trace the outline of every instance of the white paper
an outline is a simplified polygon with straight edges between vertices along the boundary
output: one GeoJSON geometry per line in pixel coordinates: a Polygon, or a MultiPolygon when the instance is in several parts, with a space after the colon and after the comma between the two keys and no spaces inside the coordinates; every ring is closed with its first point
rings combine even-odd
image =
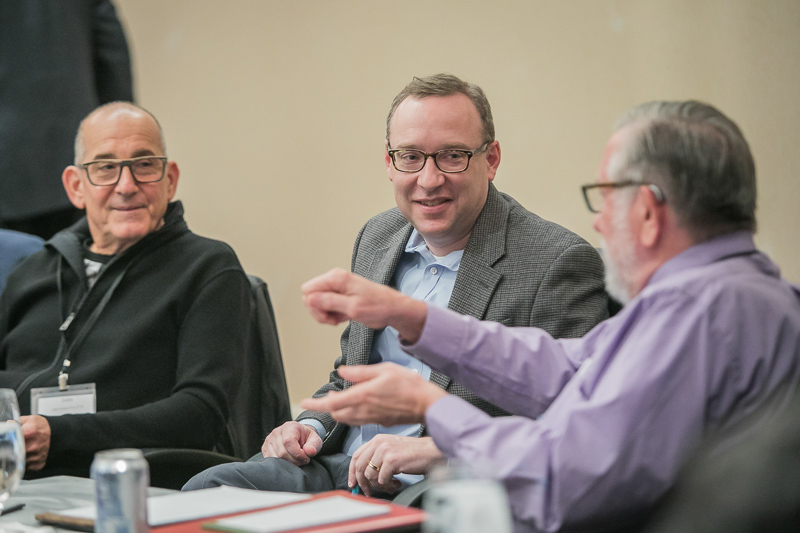
{"type": "MultiPolygon", "coordinates": [[[[262,508],[308,499],[311,495],[283,492],[274,492],[251,490],[224,486],[222,487],[184,492],[148,498],[148,522],[152,527],[262,508]]],[[[96,509],[94,505],[58,512],[58,514],[79,518],[96,519],[96,509]]]]}
{"type": "Polygon", "coordinates": [[[269,510],[218,520],[211,524],[214,528],[251,533],[272,533],[369,517],[389,513],[390,509],[388,505],[363,502],[342,496],[332,496],[277,509],[269,510]]]}

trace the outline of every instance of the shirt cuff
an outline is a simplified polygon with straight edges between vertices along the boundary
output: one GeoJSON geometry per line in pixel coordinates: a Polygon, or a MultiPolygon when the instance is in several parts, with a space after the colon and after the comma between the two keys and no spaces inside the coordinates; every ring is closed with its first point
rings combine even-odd
{"type": "Polygon", "coordinates": [[[427,304],[427,317],[420,336],[416,343],[400,342],[403,350],[430,365],[436,367],[435,363],[442,361],[447,361],[447,357],[439,354],[444,350],[448,353],[460,353],[468,326],[469,317],[454,312],[435,305],[427,304]]]}
{"type": "Polygon", "coordinates": [[[452,395],[446,395],[435,402],[426,410],[425,419],[427,432],[433,439],[438,448],[449,458],[457,457],[457,447],[463,428],[472,425],[477,417],[489,417],[486,413],[462,399],[452,395]]]}
{"type": "Polygon", "coordinates": [[[322,423],[315,419],[303,419],[296,422],[305,425],[310,426],[315,429],[320,438],[324,440],[327,434],[327,432],[322,423]]]}

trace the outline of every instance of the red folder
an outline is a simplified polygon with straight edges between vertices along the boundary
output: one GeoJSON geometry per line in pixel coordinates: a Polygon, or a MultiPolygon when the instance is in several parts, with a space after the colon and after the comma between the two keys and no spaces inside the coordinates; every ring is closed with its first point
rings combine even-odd
{"type": "Polygon", "coordinates": [[[396,505],[384,500],[357,495],[341,490],[316,494],[309,499],[277,506],[206,518],[180,523],[151,528],[151,533],[210,533],[201,526],[221,518],[246,514],[304,503],[315,499],[328,498],[334,496],[343,496],[364,502],[389,506],[389,513],[353,520],[291,530],[285,533],[342,533],[387,532],[413,532],[420,531],[420,527],[426,516],[424,512],[418,509],[396,505]]]}

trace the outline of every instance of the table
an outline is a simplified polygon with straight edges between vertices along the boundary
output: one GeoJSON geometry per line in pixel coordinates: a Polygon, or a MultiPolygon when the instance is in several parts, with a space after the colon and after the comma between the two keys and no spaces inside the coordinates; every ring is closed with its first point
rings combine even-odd
{"type": "MultiPolygon", "coordinates": [[[[4,522],[18,522],[31,526],[42,526],[34,517],[38,513],[76,508],[94,504],[94,481],[90,479],[70,476],[54,476],[54,477],[31,480],[23,480],[17,490],[7,502],[8,506],[20,503],[25,503],[25,508],[5,516],[0,516],[0,531],[4,522]]],[[[148,488],[148,495],[152,496],[168,494],[176,491],[159,488],[148,488]]],[[[57,531],[70,531],[58,528],[57,531]]]]}
{"type": "MultiPolygon", "coordinates": [[[[3,532],[3,523],[18,522],[28,526],[41,527],[40,523],[35,519],[35,515],[44,512],[65,510],[94,504],[94,480],[69,476],[54,476],[54,477],[32,480],[23,480],[17,490],[6,504],[11,505],[25,503],[25,508],[5,516],[0,516],[0,532],[3,532]]],[[[327,526],[338,531],[369,531],[420,532],[419,517],[412,524],[396,525],[379,527],[351,528],[344,523],[338,527],[334,528],[335,524],[327,526]]],[[[162,533],[196,533],[201,531],[201,523],[210,520],[206,518],[193,521],[162,526],[153,530],[162,533]]],[[[418,510],[397,506],[392,506],[391,517],[420,513],[418,510]]],[[[172,490],[152,487],[148,489],[148,496],[159,496],[177,492],[172,490]]],[[[312,496],[316,498],[339,493],[350,498],[363,498],[363,496],[353,496],[347,491],[332,491],[334,492],[312,496]]],[[[59,532],[75,533],[70,530],[55,528],[59,532]]],[[[302,531],[312,532],[317,528],[307,528],[302,531]]]]}

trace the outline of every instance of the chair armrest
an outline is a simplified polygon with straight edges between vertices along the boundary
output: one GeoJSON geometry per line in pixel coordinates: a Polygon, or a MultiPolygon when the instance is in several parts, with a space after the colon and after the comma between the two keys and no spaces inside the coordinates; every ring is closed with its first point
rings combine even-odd
{"type": "Polygon", "coordinates": [[[146,448],[142,450],[145,458],[149,464],[151,486],[180,490],[190,478],[208,468],[221,464],[240,461],[239,458],[210,451],[193,449],[171,448],[146,448]]]}

